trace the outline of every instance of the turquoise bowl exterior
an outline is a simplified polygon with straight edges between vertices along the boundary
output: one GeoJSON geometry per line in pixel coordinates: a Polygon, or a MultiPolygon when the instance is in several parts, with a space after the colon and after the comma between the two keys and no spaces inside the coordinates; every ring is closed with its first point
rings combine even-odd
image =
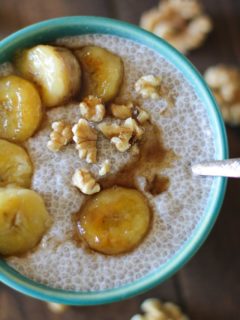
{"type": "MultiPolygon", "coordinates": [[[[228,157],[228,146],[224,124],[215,101],[206,84],[198,72],[186,58],[163,40],[150,33],[130,24],[112,19],[98,17],[78,16],[73,17],[66,17],[49,20],[38,23],[25,28],[11,35],[0,42],[0,63],[11,60],[14,53],[17,50],[42,43],[46,43],[60,37],[94,33],[109,34],[133,40],[146,46],[158,52],[166,59],[178,68],[193,87],[205,106],[214,131],[216,146],[215,159],[224,159],[228,157]]],[[[74,292],[55,289],[42,285],[23,276],[7,265],[2,258],[0,261],[0,281],[14,289],[32,297],[42,300],[64,304],[73,305],[94,305],[108,303],[125,299],[144,292],[161,283],[178,271],[196,252],[200,247],[207,237],[214,224],[220,210],[224,197],[226,186],[226,179],[222,178],[215,178],[208,204],[202,220],[196,228],[191,237],[173,257],[160,268],[140,279],[131,283],[118,288],[97,292],[74,292]]]]}

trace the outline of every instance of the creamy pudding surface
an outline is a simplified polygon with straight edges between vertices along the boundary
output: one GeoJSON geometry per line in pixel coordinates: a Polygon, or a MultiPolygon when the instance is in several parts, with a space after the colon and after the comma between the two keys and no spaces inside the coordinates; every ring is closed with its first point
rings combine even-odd
{"type": "MultiPolygon", "coordinates": [[[[88,250],[83,246],[79,245],[73,240],[74,226],[72,219],[73,214],[78,211],[86,197],[71,185],[71,178],[75,170],[86,165],[76,154],[75,146],[71,144],[58,153],[51,152],[46,147],[51,129],[49,123],[63,119],[75,124],[80,118],[79,103],[74,103],[54,108],[47,111],[48,123],[31,138],[25,144],[34,165],[34,174],[32,182],[32,189],[38,192],[43,198],[47,208],[53,220],[53,225],[44,236],[36,250],[21,257],[11,257],[6,260],[14,269],[31,279],[54,288],[77,291],[93,291],[114,288],[127,284],[139,279],[161,267],[179,251],[186,241],[190,239],[194,230],[200,222],[205,212],[213,185],[213,178],[193,177],[189,169],[189,163],[214,159],[215,151],[213,132],[205,107],[200,101],[191,85],[178,70],[158,53],[144,46],[130,40],[108,35],[85,35],[64,38],[56,41],[57,45],[65,46],[71,48],[77,48],[87,45],[95,45],[108,49],[121,57],[124,64],[124,78],[119,97],[126,101],[138,101],[139,105],[149,112],[152,123],[156,125],[161,129],[163,142],[166,149],[170,149],[176,154],[176,158],[171,167],[162,169],[159,174],[169,178],[169,186],[166,191],[154,196],[148,192],[144,191],[142,178],[138,177],[139,188],[143,191],[153,209],[153,217],[152,226],[147,236],[137,248],[127,254],[116,256],[108,256],[88,250]],[[150,74],[162,76],[163,84],[169,92],[169,98],[175,101],[171,107],[166,99],[152,100],[139,98],[134,89],[135,82],[142,76],[150,74]]],[[[97,178],[100,165],[105,159],[110,159],[112,166],[111,172],[116,172],[132,158],[131,152],[119,153],[103,136],[99,134],[98,147],[98,163],[91,166],[91,170],[97,178]]],[[[6,69],[2,68],[0,73],[7,73],[6,69]]]]}

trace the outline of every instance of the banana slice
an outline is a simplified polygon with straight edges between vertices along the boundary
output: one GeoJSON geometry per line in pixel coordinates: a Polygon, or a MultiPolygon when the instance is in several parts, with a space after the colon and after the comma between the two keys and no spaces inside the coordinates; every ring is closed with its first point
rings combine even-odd
{"type": "Polygon", "coordinates": [[[0,186],[5,186],[8,184],[15,184],[22,187],[26,187],[26,188],[30,187],[33,170],[32,164],[30,159],[26,151],[21,147],[13,143],[11,143],[5,140],[0,139],[0,186]]]}
{"type": "Polygon", "coordinates": [[[8,140],[21,142],[31,137],[40,124],[42,117],[42,111],[41,100],[38,92],[34,85],[28,81],[17,76],[11,75],[6,77],[0,78],[0,137],[8,140]]]}
{"type": "Polygon", "coordinates": [[[50,219],[42,198],[35,192],[31,190],[18,188],[1,188],[0,191],[0,254],[6,256],[23,254],[32,249],[37,245],[44,233],[48,228],[50,224],[50,219]]]}
{"type": "Polygon", "coordinates": [[[90,248],[96,251],[109,255],[114,255],[127,252],[136,247],[143,239],[149,229],[151,218],[151,213],[146,200],[142,194],[136,190],[119,187],[112,187],[111,189],[106,189],[89,199],[77,215],[77,223],[79,236],[85,240],[90,248]]]}
{"type": "Polygon", "coordinates": [[[47,45],[38,45],[30,49],[24,50],[21,54],[17,56],[15,61],[16,67],[24,77],[36,83],[40,88],[41,95],[43,102],[46,107],[53,107],[61,104],[65,102],[70,98],[75,95],[80,88],[81,71],[80,66],[77,60],[70,50],[60,47],[55,47],[47,45]]]}
{"type": "Polygon", "coordinates": [[[123,68],[123,63],[120,57],[107,50],[100,47],[94,46],[87,46],[74,52],[76,56],[80,62],[82,68],[83,76],[83,96],[93,95],[103,99],[103,102],[107,102],[111,100],[118,94],[123,78],[124,69],[123,68]]]}

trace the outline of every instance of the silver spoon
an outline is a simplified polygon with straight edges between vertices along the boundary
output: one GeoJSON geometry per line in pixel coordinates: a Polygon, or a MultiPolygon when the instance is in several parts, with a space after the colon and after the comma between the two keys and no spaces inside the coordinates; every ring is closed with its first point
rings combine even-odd
{"type": "Polygon", "coordinates": [[[193,174],[197,175],[212,176],[216,176],[229,177],[240,178],[240,158],[232,158],[234,159],[220,160],[205,162],[203,162],[196,164],[191,165],[191,169],[193,174]]]}

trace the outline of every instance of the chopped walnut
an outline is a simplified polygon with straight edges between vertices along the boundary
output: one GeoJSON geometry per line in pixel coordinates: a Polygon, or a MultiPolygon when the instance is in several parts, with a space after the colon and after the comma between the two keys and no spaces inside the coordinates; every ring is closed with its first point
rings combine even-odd
{"type": "Polygon", "coordinates": [[[131,320],[188,320],[189,318],[185,315],[183,314],[181,310],[176,304],[168,302],[164,303],[163,303],[157,299],[151,298],[144,301],[141,306],[141,310],[145,313],[142,315],[138,314],[132,317],[131,320]]]}
{"type": "Polygon", "coordinates": [[[132,146],[129,142],[132,136],[132,132],[130,128],[126,128],[122,125],[119,125],[115,123],[100,123],[98,127],[100,131],[104,134],[104,136],[110,139],[111,143],[114,144],[118,151],[123,152],[127,150],[132,146]]]}
{"type": "Polygon", "coordinates": [[[127,151],[131,146],[131,144],[129,142],[130,138],[132,137],[130,135],[130,137],[126,134],[127,135],[119,135],[119,137],[115,137],[111,138],[111,143],[114,144],[118,151],[123,152],[127,151]]]}
{"type": "Polygon", "coordinates": [[[76,144],[76,149],[79,150],[79,155],[80,159],[85,159],[87,163],[96,163],[97,159],[97,149],[96,145],[97,139],[97,133],[88,123],[85,119],[80,119],[77,124],[74,125],[72,129],[73,135],[73,139],[76,144]]]}
{"type": "Polygon", "coordinates": [[[110,173],[111,166],[110,162],[108,159],[103,162],[99,171],[99,175],[102,176],[106,175],[109,171],[110,173]]]}
{"type": "Polygon", "coordinates": [[[124,124],[123,124],[125,128],[129,128],[130,129],[132,133],[132,137],[137,138],[135,139],[139,140],[141,139],[143,134],[144,134],[144,132],[143,128],[138,125],[136,121],[132,118],[129,118],[125,120],[124,124]]]}
{"type": "Polygon", "coordinates": [[[128,103],[124,105],[125,104],[111,104],[110,108],[113,115],[115,117],[123,120],[128,118],[132,116],[133,104],[134,103],[129,102],[128,103]]]}
{"type": "Polygon", "coordinates": [[[102,99],[94,96],[92,95],[90,95],[84,99],[79,105],[81,114],[84,118],[90,121],[97,122],[98,122],[102,121],[105,115],[105,107],[102,103],[102,99]]]}
{"type": "Polygon", "coordinates": [[[207,35],[212,30],[212,24],[210,18],[206,15],[204,13],[203,9],[198,0],[167,0],[165,1],[161,1],[158,8],[154,8],[144,13],[141,18],[140,22],[140,26],[149,31],[163,38],[183,53],[186,53],[191,50],[199,47],[204,41],[207,35]]]}
{"type": "Polygon", "coordinates": [[[160,95],[161,83],[161,78],[153,75],[144,75],[146,76],[142,76],[140,79],[139,78],[135,84],[135,88],[136,92],[142,96],[144,98],[148,98],[156,100],[156,99],[160,98],[161,94],[160,95]]]}
{"type": "Polygon", "coordinates": [[[132,102],[129,102],[125,104],[111,104],[110,108],[113,115],[115,117],[119,119],[124,120],[133,116],[141,124],[145,123],[150,117],[147,111],[146,111],[138,106],[134,106],[132,102]]]}
{"type": "Polygon", "coordinates": [[[96,193],[100,191],[100,186],[96,181],[89,171],[86,169],[79,169],[77,170],[76,170],[72,178],[72,184],[76,187],[83,193],[89,195],[96,193]]]}
{"type": "Polygon", "coordinates": [[[131,147],[130,140],[130,139],[134,138],[134,141],[141,139],[142,136],[144,132],[143,130],[137,123],[134,119],[130,118],[128,118],[121,124],[120,125],[115,123],[102,123],[98,125],[99,130],[114,144],[118,151],[123,152],[127,150],[131,147]]]}
{"type": "Polygon", "coordinates": [[[120,133],[125,131],[123,127],[119,124],[115,123],[111,123],[103,122],[98,125],[98,128],[103,134],[106,138],[110,139],[115,136],[118,136],[120,133]]]}
{"type": "Polygon", "coordinates": [[[135,107],[136,109],[136,118],[139,123],[142,124],[149,120],[150,118],[149,113],[145,110],[137,106],[135,107]]]}
{"type": "Polygon", "coordinates": [[[52,131],[50,134],[50,139],[47,144],[48,149],[54,152],[58,152],[61,148],[69,143],[72,139],[73,138],[72,129],[71,125],[62,120],[60,121],[53,122],[51,126],[53,130],[52,131]]]}
{"type": "Polygon", "coordinates": [[[68,308],[68,306],[56,303],[48,302],[47,301],[47,306],[50,311],[56,314],[60,314],[65,312],[68,308]]]}
{"type": "Polygon", "coordinates": [[[211,67],[207,69],[204,76],[207,83],[211,88],[221,110],[224,120],[228,123],[232,125],[240,125],[240,71],[239,69],[223,65],[216,65],[218,66],[211,67]]]}

